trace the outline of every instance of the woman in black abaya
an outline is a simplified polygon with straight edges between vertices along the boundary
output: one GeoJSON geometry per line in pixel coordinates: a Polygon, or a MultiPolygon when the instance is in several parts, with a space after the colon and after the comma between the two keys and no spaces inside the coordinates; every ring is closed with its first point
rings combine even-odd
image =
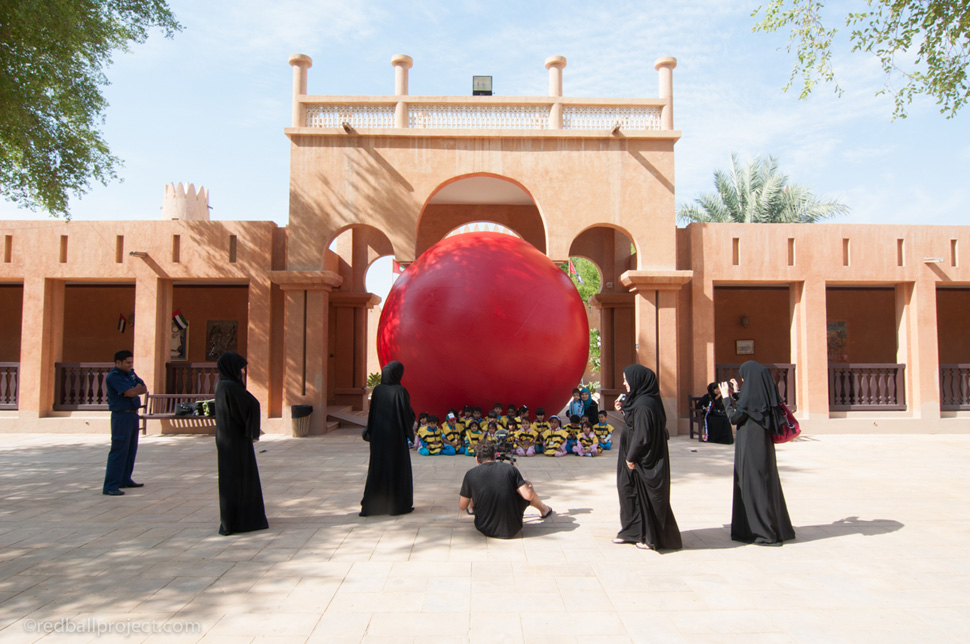
{"type": "Polygon", "coordinates": [[[734,441],[731,424],[727,417],[720,392],[716,383],[709,383],[708,392],[700,401],[700,407],[704,410],[705,433],[704,442],[732,445],[734,441]]]}
{"type": "Polygon", "coordinates": [[[404,371],[403,363],[392,361],[383,367],[381,384],[374,388],[364,438],[370,442],[370,458],[364,494],[361,503],[360,516],[407,514],[413,510],[413,487],[410,454],[407,441],[413,438],[413,425],[415,417],[407,390],[400,384],[404,371]]]}
{"type": "Polygon", "coordinates": [[[253,442],[260,437],[260,407],[258,401],[246,390],[242,377],[242,371],[248,363],[240,354],[228,352],[221,355],[217,362],[219,377],[215,393],[216,438],[218,465],[218,484],[220,504],[220,534],[226,535],[264,529],[268,528],[263,501],[253,442]]]}
{"type": "Polygon", "coordinates": [[[767,368],[756,361],[747,361],[740,368],[742,383],[736,403],[730,394],[727,382],[719,385],[728,417],[737,427],[731,540],[762,545],[781,545],[782,541],[794,539],[795,534],[788,512],[780,482],[772,434],[776,432],[784,416],[777,388],[767,368]]]}
{"type": "Polygon", "coordinates": [[[624,382],[629,392],[622,404],[617,400],[616,409],[622,410],[626,426],[620,434],[618,453],[617,482],[620,505],[621,530],[613,541],[617,543],[635,543],[638,548],[659,550],[663,549],[676,550],[682,547],[681,535],[670,505],[670,471],[666,417],[660,397],[657,378],[653,371],[641,365],[634,364],[624,368],[624,382]]]}

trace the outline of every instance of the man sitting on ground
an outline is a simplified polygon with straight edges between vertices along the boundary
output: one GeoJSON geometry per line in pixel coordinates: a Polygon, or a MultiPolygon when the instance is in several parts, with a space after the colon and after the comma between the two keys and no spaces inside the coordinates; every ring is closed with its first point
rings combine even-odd
{"type": "Polygon", "coordinates": [[[507,539],[513,537],[521,531],[523,513],[530,505],[538,510],[542,519],[552,516],[553,510],[543,503],[529,481],[524,480],[519,470],[509,463],[495,461],[496,445],[494,441],[484,440],[476,446],[476,458],[479,465],[466,472],[460,491],[459,509],[475,513],[475,527],[486,536],[507,539]]]}

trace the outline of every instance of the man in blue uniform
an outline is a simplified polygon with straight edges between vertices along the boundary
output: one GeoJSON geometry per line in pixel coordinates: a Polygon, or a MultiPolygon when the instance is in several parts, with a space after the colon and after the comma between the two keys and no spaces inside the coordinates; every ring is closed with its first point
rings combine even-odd
{"type": "Polygon", "coordinates": [[[140,395],[147,393],[146,384],[133,372],[133,353],[127,350],[117,351],[114,357],[115,365],[106,378],[106,383],[109,409],[111,413],[111,445],[107,461],[103,491],[103,495],[118,496],[125,494],[120,488],[142,488],[143,484],[134,482],[131,477],[138,445],[138,410],[140,406],[140,395]]]}

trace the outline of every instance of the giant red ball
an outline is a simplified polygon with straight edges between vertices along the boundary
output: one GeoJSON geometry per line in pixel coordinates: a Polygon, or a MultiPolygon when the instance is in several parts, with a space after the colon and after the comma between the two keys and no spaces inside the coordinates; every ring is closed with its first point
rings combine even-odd
{"type": "Polygon", "coordinates": [[[426,251],[397,279],[384,304],[377,335],[378,356],[382,365],[397,359],[405,365],[403,383],[410,393],[414,411],[443,415],[450,407],[480,406],[485,414],[496,403],[546,408],[548,416],[558,412],[568,401],[572,390],[583,377],[588,359],[589,329],[585,306],[569,277],[534,246],[516,237],[499,233],[466,233],[444,239],[426,251]]]}

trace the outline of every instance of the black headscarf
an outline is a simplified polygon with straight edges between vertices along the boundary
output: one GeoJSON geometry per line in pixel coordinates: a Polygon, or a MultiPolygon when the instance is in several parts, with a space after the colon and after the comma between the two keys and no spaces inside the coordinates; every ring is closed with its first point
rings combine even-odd
{"type": "Polygon", "coordinates": [[[712,401],[718,399],[718,384],[714,382],[708,384],[707,390],[710,397],[712,401]]]}
{"type": "Polygon", "coordinates": [[[759,425],[770,431],[774,431],[779,423],[779,418],[784,417],[784,413],[781,409],[781,402],[776,385],[768,369],[763,365],[755,361],[747,361],[741,365],[740,370],[742,385],[737,404],[738,409],[742,411],[752,420],[759,425]]]}
{"type": "Polygon", "coordinates": [[[230,380],[240,384],[244,384],[241,370],[249,364],[244,357],[237,353],[231,352],[221,354],[217,361],[217,368],[221,380],[230,380]]]}
{"type": "Polygon", "coordinates": [[[392,361],[383,366],[382,373],[381,384],[386,385],[399,385],[403,377],[404,367],[402,363],[398,361],[392,361]]]}
{"type": "Polygon", "coordinates": [[[632,364],[624,369],[624,374],[630,388],[629,393],[623,403],[622,408],[625,415],[630,414],[634,407],[643,406],[654,403],[662,416],[665,424],[665,416],[659,390],[659,384],[655,373],[647,367],[637,364],[632,364]]]}

